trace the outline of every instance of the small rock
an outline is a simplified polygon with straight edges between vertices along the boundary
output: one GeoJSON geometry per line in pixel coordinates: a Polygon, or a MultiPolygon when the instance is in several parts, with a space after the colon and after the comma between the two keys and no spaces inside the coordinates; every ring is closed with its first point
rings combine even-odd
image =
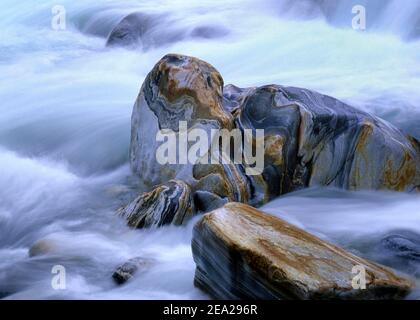
{"type": "Polygon", "coordinates": [[[176,180],[172,180],[167,183],[157,186],[152,191],[142,194],[125,207],[119,210],[118,214],[126,218],[129,226],[136,228],[154,227],[159,227],[163,225],[171,224],[180,225],[190,219],[194,213],[194,205],[190,187],[184,182],[176,180]]]}
{"type": "Polygon", "coordinates": [[[48,254],[52,254],[57,253],[58,249],[57,245],[52,241],[46,239],[42,239],[37,241],[33,244],[29,250],[29,257],[34,257],[48,254]]]}
{"type": "Polygon", "coordinates": [[[154,260],[147,259],[140,257],[136,257],[129,260],[120,266],[115,271],[112,276],[115,282],[120,285],[123,284],[129,280],[138,272],[146,271],[149,268],[154,264],[154,260]]]}

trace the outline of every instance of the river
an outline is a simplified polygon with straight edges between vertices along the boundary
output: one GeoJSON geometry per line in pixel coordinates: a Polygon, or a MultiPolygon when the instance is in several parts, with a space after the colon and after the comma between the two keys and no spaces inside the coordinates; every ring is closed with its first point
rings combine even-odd
{"type": "MultiPolygon", "coordinates": [[[[352,105],[382,117],[420,140],[420,0],[358,1],[340,1],[338,6],[327,0],[276,1],[272,0],[112,0],[60,0],[66,11],[66,30],[55,31],[51,26],[52,10],[57,0],[1,0],[0,8],[0,299],[200,299],[208,297],[193,286],[195,264],[192,259],[190,244],[193,221],[184,227],[166,227],[156,230],[130,230],[114,211],[135,195],[138,185],[130,173],[128,158],[132,107],[144,78],[158,60],[167,53],[172,52],[195,56],[211,63],[221,72],[227,85],[250,86],[272,83],[309,88],[338,98],[352,105]],[[137,11],[159,17],[151,34],[153,42],[135,49],[105,48],[106,36],[125,15],[137,11]],[[110,277],[116,266],[135,256],[149,257],[157,261],[152,267],[119,288],[110,277]],[[197,27],[223,31],[218,38],[195,38],[186,36],[176,41],[159,41],[168,29],[187,33],[197,27]],[[366,5],[367,30],[352,30],[352,7],[356,4],[366,5]],[[63,265],[66,269],[66,290],[54,290],[51,285],[53,265],[63,265]],[[29,257],[28,250],[39,240],[50,242],[53,247],[51,254],[29,257]]],[[[416,195],[375,192],[348,192],[323,188],[316,188],[289,194],[266,205],[263,209],[367,258],[386,264],[420,279],[420,259],[403,257],[385,246],[383,240],[388,235],[401,234],[420,240],[420,198],[416,195]]],[[[416,289],[410,298],[420,298],[420,292],[416,289]]]]}

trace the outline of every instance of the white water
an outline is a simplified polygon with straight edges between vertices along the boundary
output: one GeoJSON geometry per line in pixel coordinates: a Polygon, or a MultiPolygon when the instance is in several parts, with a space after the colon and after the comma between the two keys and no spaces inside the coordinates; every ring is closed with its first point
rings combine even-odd
{"type": "MultiPolygon", "coordinates": [[[[351,30],[352,15],[347,3],[325,16],[304,1],[288,5],[288,1],[214,0],[88,1],[61,0],[67,10],[67,30],[58,32],[51,29],[51,9],[57,1],[1,0],[0,8],[0,295],[11,299],[36,298],[192,299],[207,297],[193,286],[194,264],[190,253],[191,223],[185,228],[166,227],[160,230],[131,231],[113,212],[135,194],[136,182],[130,175],[127,160],[132,106],[144,77],[158,59],[170,51],[197,56],[212,63],[223,75],[225,82],[245,86],[273,83],[306,87],[329,94],[381,116],[401,127],[406,132],[420,138],[420,41],[406,36],[413,33],[414,21],[420,17],[419,0],[388,2],[379,7],[377,1],[369,1],[367,8],[372,20],[366,33],[351,30]],[[230,33],[223,38],[208,40],[187,39],[174,44],[163,45],[147,50],[106,49],[104,36],[124,15],[135,11],[170,14],[173,20],[169,27],[190,30],[193,26],[214,25],[228,29],[230,33]],[[157,264],[122,287],[117,287],[111,279],[112,269],[129,258],[141,255],[155,259],[157,264]],[[67,290],[57,291],[51,288],[51,267],[60,263],[67,268],[67,290]],[[48,255],[29,258],[28,251],[34,241],[48,239],[57,249],[48,255]]],[[[375,260],[388,264],[414,275],[418,274],[416,265],[407,269],[396,259],[385,257],[378,245],[382,236],[396,229],[408,229],[420,233],[420,201],[418,196],[374,193],[349,193],[330,190],[308,190],[279,199],[267,206],[268,210],[328,239],[375,260]]],[[[162,30],[169,26],[162,20],[162,30]]]]}

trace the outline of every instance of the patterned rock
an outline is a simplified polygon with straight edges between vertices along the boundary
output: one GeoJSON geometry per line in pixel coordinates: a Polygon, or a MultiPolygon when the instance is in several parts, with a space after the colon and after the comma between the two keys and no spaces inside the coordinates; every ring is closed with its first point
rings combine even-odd
{"type": "MultiPolygon", "coordinates": [[[[217,70],[206,62],[192,57],[170,54],[162,58],[145,79],[133,110],[130,155],[131,168],[148,190],[173,179],[185,182],[191,188],[190,203],[194,212],[207,212],[230,202],[238,202],[259,206],[283,194],[310,186],[328,186],[354,190],[367,189],[401,191],[420,191],[420,143],[414,138],[405,136],[392,125],[376,117],[345,104],[336,99],[305,89],[275,85],[249,88],[241,88],[231,85],[223,87],[223,79],[217,70]],[[252,131],[252,147],[262,145],[263,163],[262,173],[254,175],[247,174],[250,167],[246,162],[246,152],[237,146],[223,158],[231,161],[214,164],[200,163],[211,154],[210,146],[220,146],[219,137],[210,134],[213,129],[237,130],[245,141],[246,131],[252,131]],[[197,129],[201,129],[207,134],[209,149],[192,163],[187,158],[192,142],[187,139],[185,151],[180,149],[177,143],[197,129]],[[157,140],[157,136],[169,131],[167,138],[175,148],[176,158],[172,163],[160,164],[157,159],[162,142],[157,140]],[[233,163],[233,154],[239,150],[241,163],[233,163]],[[264,135],[258,139],[257,130],[264,130],[264,135]],[[183,121],[185,128],[180,128],[183,121]]],[[[153,225],[167,224],[158,220],[167,204],[154,203],[153,201],[167,201],[167,195],[158,195],[167,189],[158,186],[152,193],[137,198],[146,200],[141,202],[141,217],[154,215],[146,207],[160,208],[153,219],[153,225]]],[[[133,213],[125,213],[130,218],[133,213]]],[[[148,226],[142,223],[135,226],[148,226]]]]}
{"type": "MultiPolygon", "coordinates": [[[[147,187],[152,187],[157,184],[164,183],[177,177],[181,171],[186,171],[187,179],[192,177],[191,169],[185,168],[185,164],[160,165],[156,160],[156,152],[161,143],[156,141],[156,136],[159,130],[168,129],[176,133],[178,140],[180,120],[187,122],[188,132],[198,127],[208,131],[212,129],[223,128],[229,129],[233,127],[233,117],[223,109],[222,100],[223,80],[217,70],[205,62],[194,58],[176,55],[167,55],[159,61],[146,78],[134,107],[132,118],[132,128],[130,154],[131,169],[140,177],[147,187]]],[[[178,153],[178,157],[183,155],[178,153]]]]}
{"type": "Polygon", "coordinates": [[[420,152],[414,138],[408,138],[390,124],[378,118],[349,106],[331,97],[304,89],[271,85],[248,89],[241,107],[237,112],[236,123],[239,128],[265,129],[265,169],[262,176],[264,181],[262,187],[269,195],[268,200],[285,193],[304,187],[317,185],[338,187],[353,190],[366,189],[404,191],[414,191],[420,184],[420,152]]]}
{"type": "Polygon", "coordinates": [[[147,270],[149,268],[155,263],[155,261],[141,257],[136,257],[129,260],[120,266],[116,269],[112,276],[115,282],[120,285],[128,281],[135,276],[136,273],[147,270]]]}
{"type": "Polygon", "coordinates": [[[150,192],[142,194],[125,207],[120,209],[118,214],[127,219],[128,225],[135,228],[152,227],[156,227],[168,224],[172,224],[179,225],[187,221],[191,218],[195,211],[190,188],[187,184],[181,181],[172,180],[167,183],[156,187],[150,192]]]}
{"type": "Polygon", "coordinates": [[[282,220],[243,204],[229,203],[223,207],[203,216],[194,229],[192,244],[193,257],[197,265],[194,283],[217,299],[387,299],[404,297],[413,286],[410,280],[396,274],[387,268],[353,255],[302,230],[282,220]],[[362,283],[354,279],[358,272],[354,273],[354,267],[364,268],[366,277],[366,289],[353,289],[353,285],[362,283]]]}

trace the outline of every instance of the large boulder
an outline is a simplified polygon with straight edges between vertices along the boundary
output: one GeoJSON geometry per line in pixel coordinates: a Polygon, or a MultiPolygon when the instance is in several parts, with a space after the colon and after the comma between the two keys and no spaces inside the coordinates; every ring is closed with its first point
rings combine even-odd
{"type": "Polygon", "coordinates": [[[221,299],[391,299],[404,297],[413,286],[411,281],[387,268],[354,255],[334,245],[320,239],[282,220],[240,203],[231,203],[204,216],[194,227],[192,246],[193,256],[197,266],[195,278],[195,284],[216,298],[221,299]],[[365,289],[363,285],[363,270],[365,270],[365,289]]]}
{"type": "Polygon", "coordinates": [[[303,187],[314,186],[330,186],[354,190],[366,189],[377,190],[414,191],[420,184],[420,154],[417,140],[405,136],[401,131],[383,120],[345,104],[336,99],[306,89],[273,85],[244,89],[245,97],[239,95],[242,102],[236,117],[236,125],[242,129],[265,129],[265,147],[263,179],[263,189],[268,190],[269,200],[277,196],[303,187]]]}
{"type": "MultiPolygon", "coordinates": [[[[191,197],[195,212],[208,212],[229,202],[241,202],[257,207],[280,195],[310,186],[328,186],[354,190],[369,189],[373,190],[420,191],[420,143],[414,138],[405,136],[401,131],[385,121],[328,96],[305,89],[275,85],[247,88],[241,88],[231,85],[225,87],[220,73],[209,64],[196,58],[181,55],[169,54],[162,58],[146,77],[134,107],[132,118],[130,156],[131,167],[148,191],[173,179],[185,182],[191,190],[191,197]],[[248,141],[252,149],[257,148],[255,154],[263,158],[260,170],[255,170],[247,154],[245,144],[229,149],[235,139],[229,135],[226,146],[213,132],[215,128],[229,133],[240,132],[240,142],[248,141]],[[195,143],[188,138],[199,130],[206,133],[209,147],[197,156],[194,161],[190,161],[190,148],[195,143]],[[213,163],[200,160],[214,157],[211,146],[221,147],[224,161],[213,163]],[[171,157],[161,149],[165,144],[174,147],[171,157]],[[163,156],[172,161],[162,162],[156,160],[163,156]],[[181,141],[185,142],[185,149],[181,148],[181,141]],[[241,161],[235,161],[237,152],[241,161]],[[257,136],[262,130],[264,135],[257,136]]],[[[163,189],[158,188],[153,192],[158,193],[163,189]]],[[[165,198],[154,196],[159,200],[165,198]]]]}
{"type": "Polygon", "coordinates": [[[233,118],[230,113],[223,109],[223,79],[217,70],[209,64],[196,58],[171,54],[162,58],[148,75],[144,82],[133,110],[130,152],[130,162],[132,170],[139,176],[144,184],[149,188],[179,177],[181,172],[186,172],[181,178],[187,179],[192,177],[192,169],[179,159],[183,155],[178,152],[175,163],[169,164],[160,164],[156,158],[157,152],[162,143],[157,141],[157,132],[172,132],[177,142],[180,138],[180,134],[187,135],[192,130],[199,128],[208,132],[212,129],[233,129],[233,118]],[[186,131],[180,131],[180,121],[186,122],[186,131]]]}

